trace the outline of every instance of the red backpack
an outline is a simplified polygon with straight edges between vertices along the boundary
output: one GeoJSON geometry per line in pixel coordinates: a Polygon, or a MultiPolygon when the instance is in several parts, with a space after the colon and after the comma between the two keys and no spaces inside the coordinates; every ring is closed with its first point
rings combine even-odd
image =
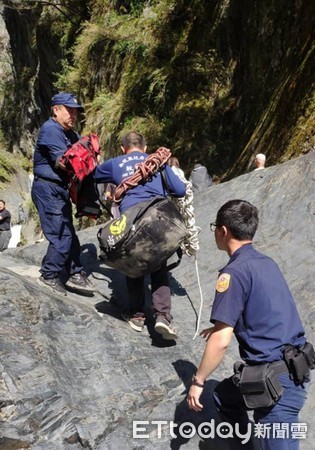
{"type": "Polygon", "coordinates": [[[72,201],[77,207],[77,217],[85,215],[95,218],[99,217],[100,213],[100,208],[98,200],[98,195],[96,187],[94,183],[93,173],[98,163],[98,157],[101,153],[98,136],[94,133],[93,133],[81,138],[66,151],[61,160],[61,161],[65,166],[70,178],[70,197],[72,201]]]}

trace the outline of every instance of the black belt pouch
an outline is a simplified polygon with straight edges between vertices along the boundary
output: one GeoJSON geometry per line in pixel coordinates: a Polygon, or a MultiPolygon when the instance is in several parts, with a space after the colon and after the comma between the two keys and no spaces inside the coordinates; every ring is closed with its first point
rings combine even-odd
{"type": "Polygon", "coordinates": [[[260,365],[248,366],[244,365],[242,370],[239,384],[239,388],[244,400],[246,406],[250,409],[254,409],[273,406],[280,398],[284,392],[283,388],[270,364],[260,365]]]}
{"type": "Polygon", "coordinates": [[[310,381],[310,370],[315,369],[315,353],[314,348],[312,344],[307,341],[304,346],[299,348],[295,347],[291,345],[287,345],[284,350],[284,359],[286,363],[290,373],[291,378],[293,379],[296,384],[301,384],[310,381]]]}

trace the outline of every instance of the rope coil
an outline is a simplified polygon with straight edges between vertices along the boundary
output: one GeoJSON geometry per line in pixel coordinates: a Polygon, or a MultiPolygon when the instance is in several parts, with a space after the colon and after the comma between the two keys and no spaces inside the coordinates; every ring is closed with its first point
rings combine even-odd
{"type": "Polygon", "coordinates": [[[136,169],[133,175],[123,180],[116,189],[113,198],[114,202],[119,203],[126,192],[130,189],[138,185],[140,181],[146,181],[151,177],[158,171],[160,167],[164,165],[171,156],[170,150],[164,147],[160,147],[153,153],[146,158],[145,161],[136,165],[136,169]]]}
{"type": "Polygon", "coordinates": [[[186,255],[191,256],[196,255],[196,253],[199,249],[199,242],[198,235],[200,231],[200,227],[197,227],[195,223],[195,218],[193,202],[193,198],[192,183],[185,178],[183,172],[179,169],[173,166],[172,169],[177,176],[185,183],[186,187],[186,192],[184,197],[178,198],[172,197],[172,200],[177,207],[183,218],[188,232],[188,235],[181,245],[181,248],[186,255]]]}

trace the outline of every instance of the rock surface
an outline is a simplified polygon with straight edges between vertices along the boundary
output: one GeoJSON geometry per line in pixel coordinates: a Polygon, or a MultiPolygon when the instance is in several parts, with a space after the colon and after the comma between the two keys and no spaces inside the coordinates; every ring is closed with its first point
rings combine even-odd
{"type": "MultiPolygon", "coordinates": [[[[137,333],[120,319],[120,309],[128,303],[123,276],[111,269],[98,263],[96,234],[98,226],[79,232],[82,249],[82,260],[97,290],[94,297],[82,297],[73,293],[64,298],[54,295],[36,283],[41,260],[46,250],[46,243],[8,250],[0,255],[1,304],[0,311],[0,450],[28,448],[34,450],[75,450],[84,448],[102,450],[133,449],[203,449],[222,450],[229,447],[226,439],[203,439],[197,435],[185,438],[170,432],[169,420],[177,423],[190,422],[194,425],[217,418],[210,394],[217,381],[231,374],[233,362],[238,358],[237,344],[233,342],[221,366],[209,379],[203,397],[205,408],[202,414],[190,413],[185,404],[185,389],[201,358],[204,346],[201,338],[192,339],[195,333],[200,300],[200,296],[194,260],[186,257],[170,275],[171,280],[174,322],[178,327],[180,337],[176,345],[164,341],[154,333],[151,320],[143,333],[137,333]],[[147,430],[138,430],[140,435],[147,434],[147,438],[133,438],[133,421],[150,421],[147,430]],[[154,421],[169,421],[162,426],[161,437],[157,426],[150,423],[154,421]]],[[[200,236],[200,249],[197,259],[200,279],[204,300],[200,329],[208,327],[210,306],[213,300],[217,271],[228,259],[224,253],[217,250],[208,224],[215,219],[217,209],[229,199],[242,198],[254,203],[260,210],[260,225],[255,241],[255,247],[273,257],[280,266],[295,297],[309,340],[315,342],[314,268],[315,264],[315,152],[281,165],[250,173],[210,188],[195,197],[196,222],[202,229],[200,236]]],[[[315,427],[315,393],[312,385],[306,406],[301,413],[301,421],[308,423],[308,438],[301,441],[301,450],[314,449],[315,427]]],[[[148,295],[148,314],[150,308],[148,295]]]]}

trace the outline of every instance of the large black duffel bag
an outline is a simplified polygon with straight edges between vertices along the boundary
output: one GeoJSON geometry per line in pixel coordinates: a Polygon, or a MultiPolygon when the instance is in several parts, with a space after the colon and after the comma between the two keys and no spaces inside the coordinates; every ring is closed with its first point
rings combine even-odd
{"type": "Polygon", "coordinates": [[[100,258],[105,264],[118,270],[132,278],[140,277],[157,270],[174,254],[179,247],[182,241],[187,237],[188,233],[181,215],[173,203],[165,197],[157,197],[152,200],[140,203],[126,210],[119,218],[108,221],[99,231],[97,235],[101,249],[100,258]]]}

